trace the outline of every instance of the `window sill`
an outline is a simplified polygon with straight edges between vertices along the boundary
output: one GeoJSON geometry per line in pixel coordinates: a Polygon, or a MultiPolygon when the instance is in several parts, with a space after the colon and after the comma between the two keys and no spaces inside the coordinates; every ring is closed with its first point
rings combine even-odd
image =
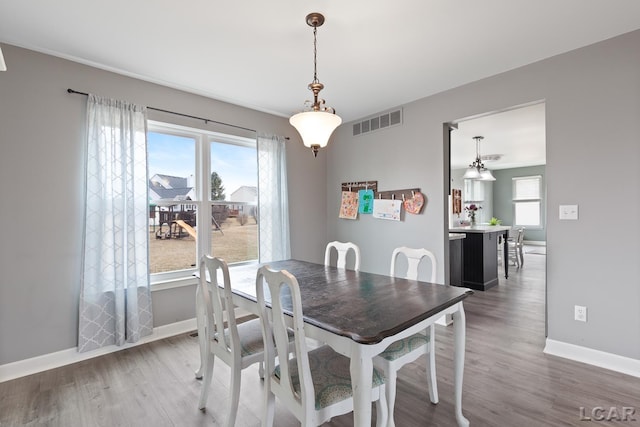
{"type": "MultiPolygon", "coordinates": [[[[193,270],[185,275],[181,275],[176,277],[156,279],[152,277],[151,282],[151,291],[153,292],[189,286],[194,286],[198,284],[198,278],[194,275],[198,270],[193,270]]],[[[257,269],[258,264],[257,260],[252,260],[250,261],[240,262],[229,265],[229,270],[232,274],[234,267],[255,264],[257,269]]]]}
{"type": "Polygon", "coordinates": [[[160,291],[188,286],[196,286],[199,280],[195,277],[191,275],[178,278],[161,280],[161,281],[151,282],[151,292],[160,291]]]}

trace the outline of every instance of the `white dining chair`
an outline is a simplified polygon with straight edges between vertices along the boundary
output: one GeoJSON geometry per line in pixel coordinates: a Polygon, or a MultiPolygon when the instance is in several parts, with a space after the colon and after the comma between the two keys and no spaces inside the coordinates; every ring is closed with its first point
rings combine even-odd
{"type": "Polygon", "coordinates": [[[524,227],[520,227],[515,230],[515,236],[507,240],[508,252],[508,261],[512,262],[519,268],[523,266],[524,262],[523,251],[524,231],[524,227]]]}
{"type": "MultiPolygon", "coordinates": [[[[438,396],[436,376],[435,353],[435,327],[433,323],[428,329],[392,344],[374,359],[375,365],[383,369],[386,379],[386,398],[388,406],[389,427],[395,426],[394,419],[394,410],[395,404],[397,372],[403,366],[414,361],[422,355],[427,355],[426,373],[430,400],[434,404],[438,403],[438,396]]],[[[394,277],[400,277],[416,281],[418,277],[418,269],[421,262],[427,258],[430,262],[431,273],[429,282],[435,283],[437,270],[436,258],[433,253],[426,249],[421,248],[417,249],[405,247],[398,247],[392,252],[390,275],[394,277]],[[398,275],[396,271],[396,260],[401,253],[406,258],[407,268],[406,273],[398,275]]]]}
{"type": "Polygon", "coordinates": [[[332,241],[327,244],[325,251],[325,255],[324,264],[328,266],[331,262],[331,254],[332,250],[337,251],[337,257],[336,268],[346,268],[347,256],[349,251],[353,251],[354,261],[354,271],[359,271],[360,267],[360,250],[358,246],[351,242],[332,241]]]}
{"type": "MultiPolygon", "coordinates": [[[[352,387],[350,377],[350,359],[336,352],[330,346],[325,345],[309,351],[306,344],[300,290],[297,279],[286,270],[274,271],[263,265],[258,271],[256,279],[256,287],[259,313],[265,344],[264,412],[262,419],[262,426],[273,426],[275,411],[275,396],[306,427],[320,425],[333,417],[353,411],[352,387]],[[279,357],[279,365],[275,365],[275,354],[286,354],[287,338],[288,331],[293,331],[295,348],[289,358],[279,357]],[[271,311],[268,307],[265,296],[265,285],[269,289],[271,311]],[[282,301],[286,301],[286,308],[282,301]]],[[[380,371],[373,369],[371,401],[376,401],[377,427],[385,426],[387,422],[387,406],[385,400],[385,388],[384,377],[380,371]]]]}
{"type": "Polygon", "coordinates": [[[201,367],[196,373],[196,378],[204,376],[198,406],[200,410],[205,410],[212,377],[215,358],[219,358],[230,367],[231,375],[230,394],[231,400],[227,422],[228,427],[234,426],[238,408],[241,380],[241,371],[254,363],[258,363],[264,360],[264,344],[260,322],[257,318],[238,324],[235,318],[228,266],[224,260],[205,255],[201,258],[199,284],[196,291],[197,305],[200,311],[197,315],[201,317],[198,330],[201,349],[201,367]],[[222,271],[223,283],[223,289],[219,288],[218,277],[218,271],[222,271]],[[207,271],[210,279],[210,284],[207,280],[207,271]]]}

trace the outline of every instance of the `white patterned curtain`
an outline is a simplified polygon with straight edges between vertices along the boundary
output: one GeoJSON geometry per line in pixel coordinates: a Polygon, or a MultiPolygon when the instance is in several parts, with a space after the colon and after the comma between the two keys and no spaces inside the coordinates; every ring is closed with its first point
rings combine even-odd
{"type": "Polygon", "coordinates": [[[148,194],[146,148],[146,108],[121,101],[102,98],[90,94],[88,98],[87,117],[85,220],[79,320],[78,351],[83,352],[109,345],[122,345],[126,342],[135,342],[152,331],[153,322],[152,318],[150,284],[148,272],[148,194]]]}
{"type": "Polygon", "coordinates": [[[290,258],[289,220],[285,141],[284,137],[272,135],[259,134],[257,139],[258,151],[258,177],[259,181],[258,188],[259,224],[260,236],[259,240],[260,250],[260,262],[266,262],[290,258]]]}

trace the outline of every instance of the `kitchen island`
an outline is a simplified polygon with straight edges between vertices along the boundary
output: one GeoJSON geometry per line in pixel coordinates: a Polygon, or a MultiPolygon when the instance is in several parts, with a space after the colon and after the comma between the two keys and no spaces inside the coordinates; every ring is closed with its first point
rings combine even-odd
{"type": "Polygon", "coordinates": [[[463,241],[466,237],[466,234],[462,233],[449,233],[449,242],[450,276],[450,285],[463,287],[463,241]]]}
{"type": "Polygon", "coordinates": [[[508,278],[508,249],[506,241],[508,237],[511,227],[504,226],[476,225],[474,226],[455,227],[449,229],[449,233],[464,233],[466,237],[463,244],[463,271],[462,286],[477,290],[484,291],[498,284],[498,266],[497,261],[499,236],[503,236],[504,248],[504,263],[505,277],[508,278]]]}

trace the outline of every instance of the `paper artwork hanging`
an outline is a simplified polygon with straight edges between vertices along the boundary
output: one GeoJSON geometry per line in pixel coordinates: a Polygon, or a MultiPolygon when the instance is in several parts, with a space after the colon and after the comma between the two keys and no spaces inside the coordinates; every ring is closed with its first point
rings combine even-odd
{"type": "Polygon", "coordinates": [[[400,216],[402,205],[402,200],[379,199],[375,199],[373,206],[373,217],[379,219],[384,219],[389,220],[400,221],[400,216]]]}
{"type": "Polygon", "coordinates": [[[405,211],[412,214],[419,214],[423,207],[425,202],[425,198],[421,192],[414,192],[411,198],[406,199],[403,203],[405,211]]]}
{"type": "Polygon", "coordinates": [[[358,193],[354,192],[347,191],[343,191],[340,209],[339,218],[350,219],[356,219],[358,212],[358,206],[359,202],[358,193]]]}
{"type": "Polygon", "coordinates": [[[360,214],[373,214],[373,207],[374,191],[370,189],[367,189],[358,191],[359,203],[359,208],[358,210],[360,214]]]}

